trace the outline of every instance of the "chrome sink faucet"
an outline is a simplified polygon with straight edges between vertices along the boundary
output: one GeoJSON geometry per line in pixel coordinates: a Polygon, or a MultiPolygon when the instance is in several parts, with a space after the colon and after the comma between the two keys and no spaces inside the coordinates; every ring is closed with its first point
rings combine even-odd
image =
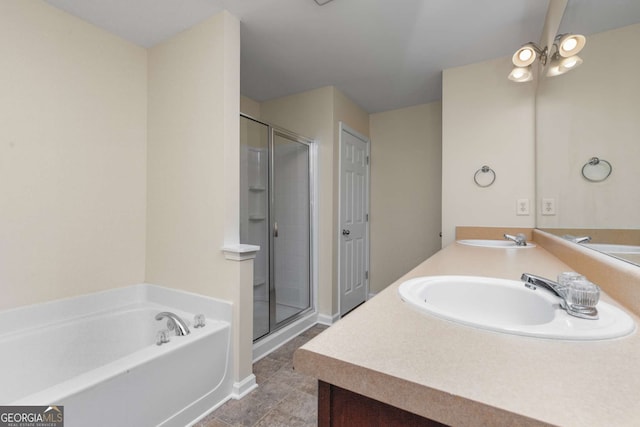
{"type": "Polygon", "coordinates": [[[167,328],[170,330],[175,330],[176,336],[184,336],[190,334],[190,331],[185,321],[175,314],[171,312],[161,312],[155,316],[155,320],[161,320],[167,317],[167,328]]]}
{"type": "Polygon", "coordinates": [[[585,236],[583,237],[576,237],[574,240],[575,243],[587,243],[593,239],[589,236],[585,236]]]}
{"type": "Polygon", "coordinates": [[[591,241],[593,239],[589,236],[575,236],[568,234],[563,236],[561,236],[565,239],[575,243],[587,243],[591,241]]]}
{"type": "Polygon", "coordinates": [[[526,237],[524,234],[520,233],[516,234],[515,236],[508,234],[505,233],[504,236],[505,239],[510,240],[516,243],[516,246],[527,246],[526,237]]]}
{"type": "Polygon", "coordinates": [[[576,286],[571,285],[565,286],[557,282],[542,277],[527,273],[523,273],[521,279],[529,289],[535,290],[538,287],[544,288],[561,298],[560,306],[573,316],[586,319],[595,320],[599,318],[596,306],[599,298],[599,287],[585,280],[576,286]]]}

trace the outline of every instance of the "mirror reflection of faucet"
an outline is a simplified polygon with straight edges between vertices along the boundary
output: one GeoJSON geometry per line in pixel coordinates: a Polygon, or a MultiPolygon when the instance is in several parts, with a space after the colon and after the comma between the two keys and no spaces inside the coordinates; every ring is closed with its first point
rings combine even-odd
{"type": "Polygon", "coordinates": [[[569,234],[565,234],[567,235],[561,236],[565,239],[575,243],[586,243],[590,242],[592,238],[589,236],[576,236],[569,234]]]}

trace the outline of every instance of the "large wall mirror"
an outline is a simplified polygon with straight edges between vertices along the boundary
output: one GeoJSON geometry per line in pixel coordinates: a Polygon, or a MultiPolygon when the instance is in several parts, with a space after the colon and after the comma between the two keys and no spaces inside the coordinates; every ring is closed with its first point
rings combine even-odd
{"type": "Polygon", "coordinates": [[[640,0],[591,1],[587,0],[569,0],[559,32],[584,34],[588,41],[580,56],[584,62],[578,68],[560,76],[539,78],[536,112],[536,144],[537,225],[540,229],[578,241],[585,240],[583,244],[640,265],[640,0]]]}

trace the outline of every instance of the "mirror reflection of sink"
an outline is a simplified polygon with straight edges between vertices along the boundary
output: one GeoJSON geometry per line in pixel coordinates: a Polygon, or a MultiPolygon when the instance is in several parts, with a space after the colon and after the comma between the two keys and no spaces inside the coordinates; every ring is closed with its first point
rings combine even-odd
{"type": "Polygon", "coordinates": [[[523,282],[511,280],[472,276],[427,276],[408,280],[401,284],[398,291],[401,299],[419,311],[468,326],[511,334],[563,340],[598,340],[622,337],[635,331],[635,324],[632,318],[623,311],[602,301],[597,304],[600,319],[594,320],[578,318],[570,315],[560,307],[560,298],[542,288],[532,289],[525,286],[523,282]]]}
{"type": "Polygon", "coordinates": [[[464,240],[457,240],[457,242],[464,245],[484,247],[493,248],[512,248],[523,249],[535,247],[536,245],[532,243],[528,242],[526,246],[517,246],[515,242],[507,240],[493,240],[471,239],[464,240]]]}
{"type": "Polygon", "coordinates": [[[582,243],[583,246],[597,250],[602,252],[622,254],[640,254],[640,246],[630,245],[617,244],[595,243],[582,243]]]}

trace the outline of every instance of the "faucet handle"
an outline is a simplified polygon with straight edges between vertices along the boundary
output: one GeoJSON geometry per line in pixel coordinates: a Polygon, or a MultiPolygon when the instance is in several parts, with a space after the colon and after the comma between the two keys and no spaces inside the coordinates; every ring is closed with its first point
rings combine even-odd
{"type": "Polygon", "coordinates": [[[167,330],[162,330],[157,332],[156,339],[156,344],[159,346],[170,341],[169,336],[169,334],[167,330]]]}
{"type": "Polygon", "coordinates": [[[205,325],[205,318],[204,314],[196,314],[194,317],[194,328],[198,328],[206,326],[205,325]]]}
{"type": "Polygon", "coordinates": [[[600,289],[598,286],[589,281],[585,278],[581,278],[569,281],[567,296],[567,302],[574,307],[595,307],[599,301],[600,289]]]}

